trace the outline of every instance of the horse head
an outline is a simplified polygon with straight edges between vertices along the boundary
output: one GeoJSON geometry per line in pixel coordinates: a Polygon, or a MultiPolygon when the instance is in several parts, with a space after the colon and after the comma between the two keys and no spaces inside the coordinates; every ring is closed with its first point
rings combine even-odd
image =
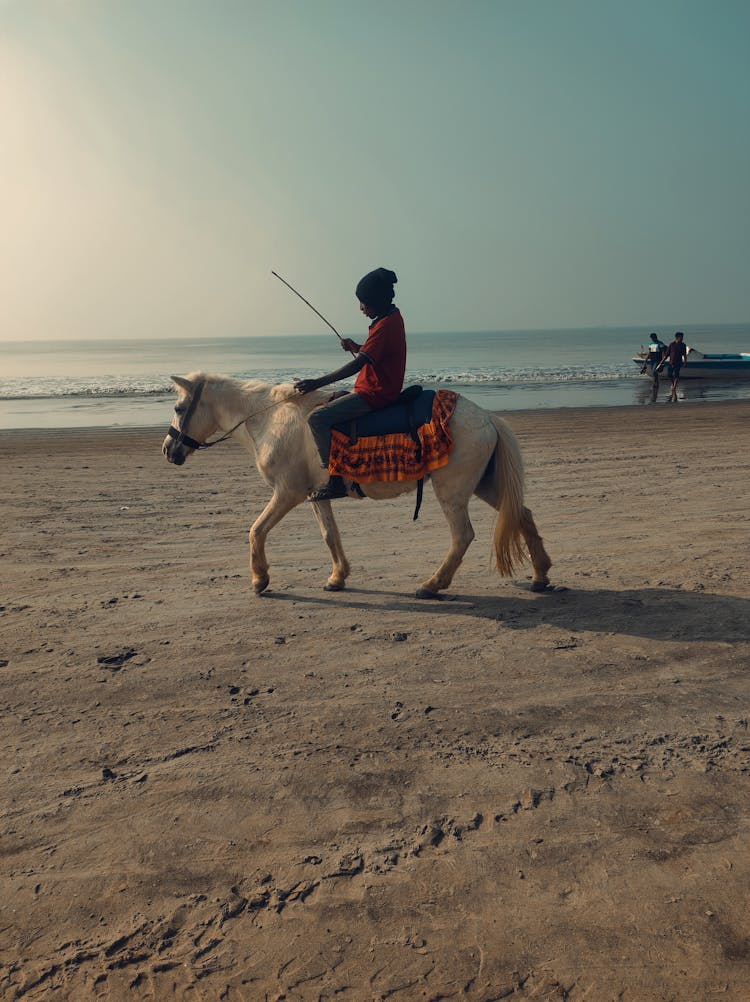
{"type": "Polygon", "coordinates": [[[189,455],[202,446],[218,427],[212,408],[208,405],[204,395],[206,380],[201,374],[193,374],[187,377],[171,376],[178,389],[178,398],[174,411],[174,417],[162,446],[163,454],[169,462],[179,466],[183,465],[189,455]]]}

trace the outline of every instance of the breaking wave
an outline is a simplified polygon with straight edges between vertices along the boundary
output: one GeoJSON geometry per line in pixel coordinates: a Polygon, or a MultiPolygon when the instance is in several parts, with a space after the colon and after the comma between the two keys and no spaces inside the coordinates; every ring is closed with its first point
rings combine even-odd
{"type": "MultiPolygon", "coordinates": [[[[155,397],[174,394],[174,387],[167,374],[150,377],[117,376],[113,375],[82,378],[50,378],[36,377],[0,379],[0,400],[24,400],[64,398],[126,398],[155,397]]],[[[568,367],[551,369],[535,368],[512,370],[456,371],[407,371],[407,383],[420,383],[426,386],[443,386],[460,387],[478,386],[498,388],[526,385],[540,385],[603,382],[638,376],[636,372],[624,367],[617,368],[595,367],[582,368],[568,367]]],[[[247,373],[233,373],[238,378],[252,378],[274,383],[289,382],[296,378],[320,374],[316,371],[297,367],[294,372],[281,370],[247,373]]]]}

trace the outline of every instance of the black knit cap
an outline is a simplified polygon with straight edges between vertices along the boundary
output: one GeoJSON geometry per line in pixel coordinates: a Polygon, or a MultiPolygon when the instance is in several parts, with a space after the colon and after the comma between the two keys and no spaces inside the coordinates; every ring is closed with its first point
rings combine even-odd
{"type": "Polygon", "coordinates": [[[360,302],[374,309],[386,308],[391,305],[394,297],[394,286],[397,282],[397,275],[392,271],[381,267],[374,270],[365,275],[356,286],[355,295],[360,302]]]}

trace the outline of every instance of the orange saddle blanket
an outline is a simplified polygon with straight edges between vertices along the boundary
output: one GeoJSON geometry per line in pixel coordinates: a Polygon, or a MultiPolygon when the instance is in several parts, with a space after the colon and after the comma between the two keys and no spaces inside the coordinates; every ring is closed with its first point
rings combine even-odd
{"type": "Polygon", "coordinates": [[[349,435],[335,429],[332,433],[332,444],[328,470],[331,475],[339,475],[360,483],[380,481],[392,482],[397,481],[419,480],[432,471],[447,465],[453,446],[449,425],[459,396],[455,392],[441,389],[435,392],[430,420],[416,429],[417,442],[409,431],[379,436],[363,436],[352,442],[349,435]]]}

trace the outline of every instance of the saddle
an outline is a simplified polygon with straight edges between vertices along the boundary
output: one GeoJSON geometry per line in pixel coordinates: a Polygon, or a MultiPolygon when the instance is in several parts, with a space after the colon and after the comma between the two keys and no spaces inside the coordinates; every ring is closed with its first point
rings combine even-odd
{"type": "Polygon", "coordinates": [[[353,481],[357,490],[359,483],[417,481],[417,502],[414,516],[416,520],[421,506],[425,476],[448,463],[453,444],[448,425],[458,399],[458,394],[445,390],[423,390],[421,386],[411,386],[403,390],[395,404],[333,428],[329,473],[345,477],[353,481]]]}
{"type": "Polygon", "coordinates": [[[425,390],[419,385],[413,385],[404,389],[394,403],[385,408],[374,411],[345,424],[335,425],[333,429],[348,436],[350,444],[354,444],[362,437],[379,437],[395,434],[416,434],[416,430],[431,419],[435,391],[425,390]]]}

